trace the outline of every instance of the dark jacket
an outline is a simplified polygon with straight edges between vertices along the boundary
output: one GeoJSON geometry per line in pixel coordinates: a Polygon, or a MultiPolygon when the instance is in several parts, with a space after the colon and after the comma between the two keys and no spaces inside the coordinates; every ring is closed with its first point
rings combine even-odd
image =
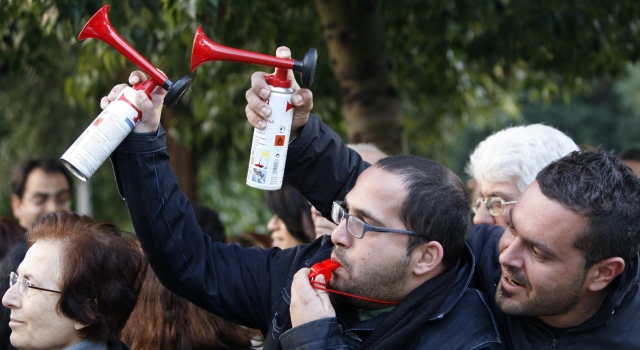
{"type": "MultiPolygon", "coordinates": [[[[495,294],[501,274],[498,245],[503,229],[495,226],[480,225],[472,227],[469,244],[476,258],[477,265],[473,286],[486,293],[499,323],[505,346],[510,349],[640,349],[640,300],[639,257],[637,256],[626,266],[624,271],[614,282],[615,288],[595,315],[580,325],[562,331],[552,330],[535,317],[520,317],[504,315],[495,304],[495,294]]],[[[298,137],[289,147],[286,169],[287,179],[295,185],[325,216],[329,216],[332,198],[342,198],[353,186],[357,177],[367,166],[355,152],[345,147],[339,137],[312,115],[298,137]]]]}
{"type": "MultiPolygon", "coordinates": [[[[333,245],[328,235],[311,243],[286,250],[250,248],[213,242],[199,228],[188,199],[180,190],[168,163],[164,132],[161,128],[158,133],[131,134],[111,156],[119,191],[127,205],[135,230],[148,257],[151,266],[159,279],[168,289],[205,309],[236,323],[261,330],[265,336],[264,350],[282,348],[280,341],[282,334],[291,329],[289,311],[291,283],[294,275],[299,269],[329,258],[333,245]]],[[[425,320],[425,327],[420,337],[420,349],[452,348],[457,349],[501,348],[497,327],[482,293],[468,288],[474,268],[472,254],[468,249],[451,294],[429,321],[425,320]]],[[[326,349],[355,349],[386,315],[380,315],[363,322],[357,321],[355,310],[337,310],[337,318],[328,318],[300,326],[300,331],[311,328],[313,332],[300,336],[297,327],[284,337],[287,347],[298,349],[317,345],[310,342],[322,341],[326,349]]]]}
{"type": "Polygon", "coordinates": [[[501,312],[494,302],[497,284],[502,274],[498,259],[499,254],[498,245],[503,229],[486,225],[473,226],[469,243],[477,258],[478,267],[474,279],[474,286],[485,291],[488,295],[496,316],[500,324],[505,344],[511,349],[640,349],[640,302],[638,256],[631,261],[620,276],[613,282],[616,287],[606,299],[597,313],[580,325],[560,331],[553,330],[534,317],[520,317],[507,315],[501,312]]]}

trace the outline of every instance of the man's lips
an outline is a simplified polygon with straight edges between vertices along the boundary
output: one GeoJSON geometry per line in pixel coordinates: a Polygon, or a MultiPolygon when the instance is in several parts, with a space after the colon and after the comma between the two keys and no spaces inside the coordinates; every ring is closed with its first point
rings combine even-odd
{"type": "Polygon", "coordinates": [[[509,291],[516,291],[526,287],[520,282],[505,274],[502,275],[501,283],[503,288],[509,291]]]}

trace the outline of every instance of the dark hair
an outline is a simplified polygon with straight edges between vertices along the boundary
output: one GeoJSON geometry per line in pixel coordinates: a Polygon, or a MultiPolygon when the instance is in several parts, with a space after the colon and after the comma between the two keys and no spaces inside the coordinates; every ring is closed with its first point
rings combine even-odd
{"type": "Polygon", "coordinates": [[[588,223],[573,244],[584,254],[587,268],[598,262],[611,257],[622,257],[627,264],[637,255],[640,241],[640,226],[637,221],[640,216],[640,181],[633,172],[612,154],[599,149],[595,151],[576,151],[548,165],[538,174],[537,179],[541,192],[548,198],[558,202],[568,209],[588,218],[588,223]]]}
{"type": "Polygon", "coordinates": [[[14,170],[11,179],[11,193],[21,198],[23,197],[27,179],[31,172],[36,169],[40,169],[49,174],[61,173],[67,181],[70,191],[73,191],[73,182],[71,176],[63,164],[59,160],[52,158],[39,158],[29,159],[19,164],[14,170]]]}
{"type": "Polygon", "coordinates": [[[136,303],[147,264],[142,251],[135,240],[130,237],[124,237],[118,227],[110,223],[93,220],[87,216],[62,211],[47,214],[37,221],[28,232],[28,248],[39,240],[51,240],[58,241],[64,244],[61,277],[61,295],[58,307],[62,314],[87,326],[78,331],[83,339],[112,342],[119,340],[119,335],[136,303]]]}
{"type": "Polygon", "coordinates": [[[428,241],[437,241],[442,245],[444,252],[443,263],[446,268],[451,268],[457,263],[464,249],[466,240],[470,230],[471,222],[470,207],[465,187],[459,177],[452,171],[438,162],[415,156],[407,155],[399,155],[381,159],[372,166],[394,174],[400,175],[404,181],[407,192],[399,215],[408,230],[414,231],[419,234],[409,236],[408,254],[416,246],[428,241]]]}
{"type": "Polygon", "coordinates": [[[311,243],[315,238],[315,231],[311,215],[309,202],[289,183],[283,183],[281,189],[274,191],[269,191],[267,195],[267,203],[270,210],[284,222],[289,232],[298,240],[303,243],[311,243]]]}
{"type": "Polygon", "coordinates": [[[0,217],[0,260],[2,260],[13,245],[14,244],[22,240],[25,240],[25,234],[26,230],[18,223],[8,218],[4,217],[0,217]]]}
{"type": "MultiPolygon", "coordinates": [[[[4,295],[9,288],[8,277],[11,272],[15,272],[26,255],[26,237],[22,235],[22,238],[11,246],[5,257],[0,264],[0,283],[0,295],[4,295]]],[[[11,330],[8,325],[10,319],[11,309],[6,307],[0,307],[0,349],[10,349],[10,340],[11,330]]]]}
{"type": "Polygon", "coordinates": [[[225,227],[221,221],[217,212],[210,208],[204,205],[198,204],[194,204],[193,208],[198,224],[203,231],[210,236],[213,241],[217,241],[219,242],[226,243],[225,227]]]}
{"type": "Polygon", "coordinates": [[[153,349],[226,349],[249,348],[253,337],[260,337],[260,332],[233,323],[206,311],[183,298],[169,291],[160,283],[152,269],[148,268],[139,300],[127,322],[122,332],[121,340],[132,350],[153,349]]]}
{"type": "Polygon", "coordinates": [[[640,161],[640,148],[636,147],[632,148],[625,150],[620,156],[621,161],[630,160],[640,161]]]}

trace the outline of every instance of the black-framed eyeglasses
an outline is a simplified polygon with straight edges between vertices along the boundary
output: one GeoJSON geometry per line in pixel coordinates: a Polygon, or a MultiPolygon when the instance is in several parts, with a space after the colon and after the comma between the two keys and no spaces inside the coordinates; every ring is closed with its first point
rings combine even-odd
{"type": "Polygon", "coordinates": [[[354,238],[361,239],[367,231],[382,232],[404,234],[412,235],[417,234],[411,231],[402,230],[379,227],[371,225],[352,215],[347,213],[347,211],[344,207],[344,202],[333,201],[333,203],[331,216],[334,223],[339,225],[343,218],[346,219],[347,230],[354,238]]]}
{"type": "Polygon", "coordinates": [[[17,283],[19,286],[19,291],[22,296],[30,295],[30,289],[35,289],[45,291],[56,293],[60,293],[62,292],[33,286],[31,282],[23,277],[19,277],[15,272],[11,272],[9,276],[9,286],[12,287],[17,283]]]}
{"type": "Polygon", "coordinates": [[[506,205],[509,205],[517,203],[517,201],[506,201],[500,197],[492,196],[494,197],[482,198],[477,198],[474,202],[472,208],[473,213],[477,213],[479,209],[482,204],[485,204],[491,216],[497,216],[501,215],[504,211],[506,205]]]}

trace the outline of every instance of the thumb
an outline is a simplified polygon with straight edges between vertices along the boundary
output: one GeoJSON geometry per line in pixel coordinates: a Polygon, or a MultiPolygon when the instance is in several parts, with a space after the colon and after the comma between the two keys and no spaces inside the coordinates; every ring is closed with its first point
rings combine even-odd
{"type": "Polygon", "coordinates": [[[306,123],[309,117],[309,115],[313,107],[313,95],[310,89],[301,89],[292,95],[291,100],[294,106],[293,123],[292,127],[294,130],[300,127],[306,123]]]}

